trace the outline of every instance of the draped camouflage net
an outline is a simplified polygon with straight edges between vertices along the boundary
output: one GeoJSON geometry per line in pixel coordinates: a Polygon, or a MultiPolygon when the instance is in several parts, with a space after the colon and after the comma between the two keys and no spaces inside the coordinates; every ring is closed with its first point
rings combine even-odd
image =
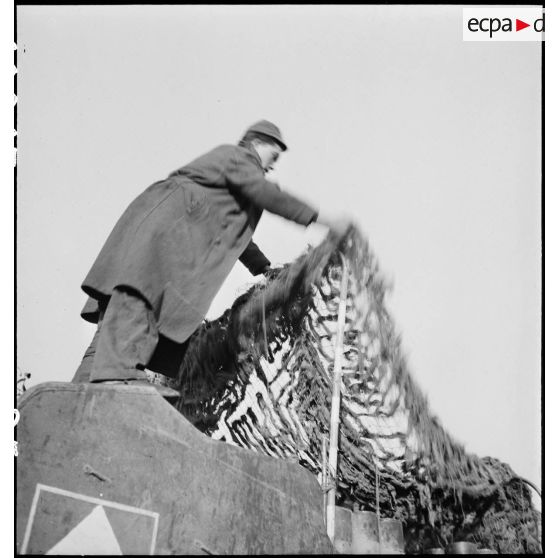
{"type": "Polygon", "coordinates": [[[377,480],[380,515],[404,521],[408,552],[448,544],[454,540],[468,540],[504,552],[540,552],[540,514],[533,508],[527,482],[517,476],[507,464],[468,453],[442,426],[429,408],[426,398],[413,379],[385,301],[389,286],[381,273],[376,256],[358,231],[353,229],[340,241],[331,236],[287,266],[272,270],[267,280],[251,287],[219,319],[203,323],[191,338],[179,376],[180,401],[176,407],[202,431],[214,438],[278,458],[294,460],[321,478],[323,441],[329,439],[334,349],[339,307],[342,257],[350,270],[343,350],[338,466],[333,486],[338,504],[376,510],[377,480]]]}

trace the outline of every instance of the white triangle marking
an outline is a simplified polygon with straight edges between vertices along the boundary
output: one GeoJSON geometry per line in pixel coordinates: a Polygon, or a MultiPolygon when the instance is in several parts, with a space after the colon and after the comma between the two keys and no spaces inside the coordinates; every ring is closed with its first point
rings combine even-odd
{"type": "Polygon", "coordinates": [[[79,555],[90,554],[105,555],[109,554],[116,555],[121,555],[123,554],[109,521],[102,507],[98,504],[90,514],[71,530],[68,534],[46,553],[48,555],[79,555]]]}

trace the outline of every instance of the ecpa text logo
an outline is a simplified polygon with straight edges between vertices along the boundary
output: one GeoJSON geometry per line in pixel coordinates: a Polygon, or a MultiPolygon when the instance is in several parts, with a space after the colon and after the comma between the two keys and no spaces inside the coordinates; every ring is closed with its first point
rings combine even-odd
{"type": "Polygon", "coordinates": [[[463,8],[463,40],[468,41],[544,41],[544,11],[542,7],[524,8],[463,8]]]}

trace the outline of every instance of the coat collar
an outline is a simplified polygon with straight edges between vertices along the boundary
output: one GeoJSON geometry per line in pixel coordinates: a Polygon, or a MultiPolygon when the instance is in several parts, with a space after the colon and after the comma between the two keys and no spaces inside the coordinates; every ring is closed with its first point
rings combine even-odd
{"type": "Polygon", "coordinates": [[[261,159],[257,151],[253,148],[252,144],[248,145],[250,146],[245,147],[245,148],[253,157],[257,162],[262,171],[264,170],[261,159]]]}

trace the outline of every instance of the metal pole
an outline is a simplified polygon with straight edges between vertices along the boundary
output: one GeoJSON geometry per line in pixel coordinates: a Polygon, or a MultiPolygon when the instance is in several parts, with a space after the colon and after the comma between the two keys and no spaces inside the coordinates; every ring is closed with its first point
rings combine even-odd
{"type": "Polygon", "coordinates": [[[378,527],[378,539],[380,548],[380,552],[382,552],[382,544],[381,521],[380,513],[379,494],[379,475],[377,463],[375,460],[375,467],[376,499],[376,511],[378,527]]]}
{"type": "Polygon", "coordinates": [[[327,439],[325,433],[322,436],[322,478],[323,500],[323,514],[324,524],[327,524],[327,493],[326,489],[328,481],[327,468],[328,463],[327,450],[327,439]]]}
{"type": "Polygon", "coordinates": [[[327,505],[327,519],[326,523],[327,533],[331,541],[334,542],[335,524],[335,509],[338,444],[339,421],[340,407],[340,389],[342,378],[342,364],[344,341],[344,332],[346,313],[347,294],[348,286],[348,269],[346,261],[343,255],[341,255],[342,263],[342,275],[340,289],[340,298],[335,349],[332,394],[332,401],[330,423],[329,464],[329,472],[332,486],[328,492],[327,505]]]}

